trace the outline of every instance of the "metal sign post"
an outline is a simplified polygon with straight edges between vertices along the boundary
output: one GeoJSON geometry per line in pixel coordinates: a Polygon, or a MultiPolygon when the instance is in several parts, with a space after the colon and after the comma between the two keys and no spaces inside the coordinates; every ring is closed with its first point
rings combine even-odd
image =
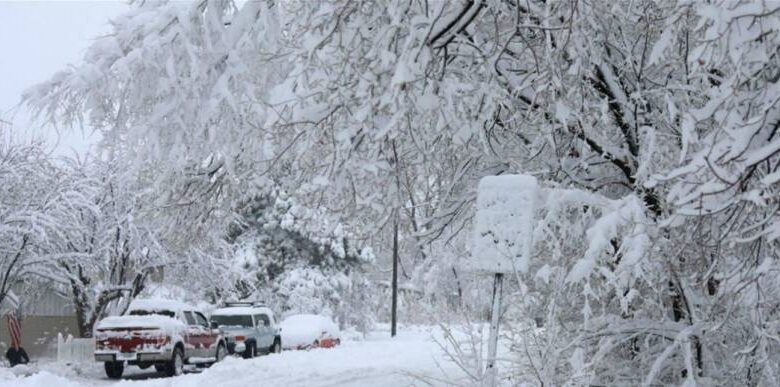
{"type": "Polygon", "coordinates": [[[501,309],[503,280],[504,273],[495,273],[494,277],[493,296],[491,312],[491,318],[489,334],[488,354],[486,372],[486,380],[488,386],[496,386],[497,376],[496,360],[497,356],[498,336],[501,309]]]}

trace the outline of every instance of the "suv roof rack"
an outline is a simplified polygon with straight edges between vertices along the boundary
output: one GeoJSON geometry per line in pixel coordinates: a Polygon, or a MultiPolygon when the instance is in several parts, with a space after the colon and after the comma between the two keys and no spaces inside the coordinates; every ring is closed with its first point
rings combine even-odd
{"type": "Polygon", "coordinates": [[[225,302],[225,306],[228,307],[264,307],[265,303],[261,301],[227,301],[229,302],[225,302]]]}

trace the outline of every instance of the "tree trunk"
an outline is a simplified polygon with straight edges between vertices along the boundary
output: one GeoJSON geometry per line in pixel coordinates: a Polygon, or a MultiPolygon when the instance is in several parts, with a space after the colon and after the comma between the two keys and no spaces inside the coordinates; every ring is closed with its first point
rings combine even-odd
{"type": "Polygon", "coordinates": [[[395,337],[397,329],[397,312],[398,290],[398,259],[399,261],[398,252],[398,224],[397,213],[395,216],[393,231],[394,229],[393,244],[393,259],[392,282],[391,328],[391,337],[395,337]]]}
{"type": "Polygon", "coordinates": [[[452,271],[456,281],[457,286],[458,300],[458,307],[462,307],[463,305],[463,292],[461,282],[460,280],[455,266],[452,266],[452,271]]]}

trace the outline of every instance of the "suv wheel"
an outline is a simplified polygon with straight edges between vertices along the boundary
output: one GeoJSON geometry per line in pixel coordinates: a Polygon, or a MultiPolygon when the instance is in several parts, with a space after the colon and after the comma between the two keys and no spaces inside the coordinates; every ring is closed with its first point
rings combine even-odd
{"type": "Polygon", "coordinates": [[[270,351],[272,353],[278,354],[282,352],[282,348],[280,339],[276,338],[278,339],[275,339],[270,351]]]}
{"type": "Polygon", "coordinates": [[[250,342],[247,346],[243,354],[243,358],[248,359],[254,358],[257,354],[256,345],[254,342],[250,342]]]}
{"type": "Polygon", "coordinates": [[[172,358],[166,367],[166,376],[177,376],[183,373],[184,360],[182,350],[180,347],[176,347],[173,353],[172,358]]]}
{"type": "Polygon", "coordinates": [[[118,361],[111,362],[105,362],[104,367],[106,374],[110,379],[118,379],[122,376],[124,368],[124,362],[118,361]]]}

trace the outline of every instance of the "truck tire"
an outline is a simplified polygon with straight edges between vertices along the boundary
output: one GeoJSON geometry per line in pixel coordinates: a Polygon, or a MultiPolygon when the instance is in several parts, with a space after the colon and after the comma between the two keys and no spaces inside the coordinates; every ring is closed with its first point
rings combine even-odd
{"type": "Polygon", "coordinates": [[[108,378],[113,379],[118,379],[122,376],[124,368],[124,362],[118,361],[114,361],[112,362],[104,362],[104,366],[105,372],[108,378]]]}
{"type": "Polygon", "coordinates": [[[155,364],[154,367],[156,371],[162,373],[166,371],[167,367],[167,365],[163,364],[155,364]]]}
{"type": "Polygon", "coordinates": [[[183,372],[184,360],[184,356],[181,347],[176,347],[173,352],[172,358],[167,365],[166,363],[165,372],[166,376],[170,376],[169,377],[181,375],[183,372]]]}
{"type": "Polygon", "coordinates": [[[226,348],[224,344],[220,342],[217,347],[215,354],[215,360],[214,364],[223,360],[226,356],[227,352],[226,348]]]}

